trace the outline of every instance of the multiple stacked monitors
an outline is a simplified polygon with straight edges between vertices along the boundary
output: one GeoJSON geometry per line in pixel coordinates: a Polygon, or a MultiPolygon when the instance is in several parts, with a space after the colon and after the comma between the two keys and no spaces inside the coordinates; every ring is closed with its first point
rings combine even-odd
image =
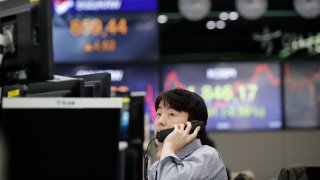
{"type": "MultiPolygon", "coordinates": [[[[158,74],[157,67],[151,64],[138,64],[127,65],[126,66],[113,64],[112,66],[108,65],[56,65],[56,74],[67,76],[82,76],[86,74],[103,73],[107,72],[111,74],[111,84],[113,88],[118,93],[114,95],[116,96],[129,97],[129,94],[126,92],[121,93],[122,90],[127,90],[128,92],[137,91],[142,91],[146,92],[144,99],[145,116],[152,122],[156,114],[154,108],[154,102],[156,97],[159,93],[159,79],[158,74]]],[[[126,128],[126,120],[123,120],[123,130],[127,129],[126,128]]],[[[111,97],[113,94],[111,91],[111,97]]]]}
{"type": "Polygon", "coordinates": [[[179,87],[185,88],[197,93],[203,97],[207,105],[208,109],[209,117],[207,125],[207,130],[266,130],[278,129],[282,127],[282,123],[280,85],[280,67],[278,63],[239,62],[235,63],[200,63],[168,64],[163,67],[163,74],[162,74],[164,90],[179,87]]]}
{"type": "Polygon", "coordinates": [[[284,77],[285,113],[285,123],[286,127],[291,128],[311,128],[320,127],[320,64],[315,62],[303,63],[296,62],[294,63],[285,63],[284,70],[285,79],[284,77]]]}
{"type": "MultiPolygon", "coordinates": [[[[150,68],[127,65],[123,67],[112,64],[154,60],[158,59],[158,53],[157,0],[115,0],[102,2],[98,0],[52,0],[54,13],[53,18],[53,31],[54,37],[53,41],[55,62],[60,64],[67,63],[111,63],[113,67],[89,66],[79,66],[67,73],[72,76],[95,72],[110,72],[112,76],[112,85],[118,89],[133,91],[146,91],[145,108],[152,122],[155,117],[153,103],[159,89],[156,84],[160,80],[155,76],[156,68],[152,66],[150,74],[150,68]]],[[[315,66],[309,65],[304,65],[308,70],[303,73],[303,69],[295,68],[293,64],[288,64],[292,69],[292,73],[297,73],[294,77],[285,69],[284,100],[281,95],[280,68],[278,63],[269,63],[241,62],[237,63],[210,63],[178,64],[164,65],[162,78],[164,90],[178,86],[184,87],[194,91],[203,96],[208,104],[210,117],[208,126],[208,130],[258,130],[279,129],[282,125],[281,120],[284,119],[286,127],[319,127],[319,98],[316,93],[319,89],[318,80],[313,78],[312,82],[304,83],[302,88],[295,87],[295,80],[313,76],[316,72],[315,66]],[[303,113],[299,113],[301,108],[306,109],[303,113]],[[284,118],[281,117],[284,109],[284,118]]],[[[278,53],[280,57],[284,54],[288,57],[294,54],[299,55],[298,51],[293,51],[291,55],[286,52],[284,46],[294,43],[285,43],[287,37],[296,43],[296,39],[284,31],[283,41],[278,38],[274,51],[278,53]],[[283,50],[278,44],[282,42],[283,50]]],[[[259,48],[252,39],[250,32],[251,45],[243,46],[234,49],[242,51],[251,46],[250,51],[254,48],[258,55],[262,52],[271,53],[267,50],[259,48]]],[[[87,96],[96,96],[95,87],[100,85],[87,83],[87,96]]],[[[165,48],[160,47],[169,54],[178,48],[170,48],[172,43],[167,44],[165,48]]],[[[261,29],[255,32],[255,37],[259,37],[259,32],[266,32],[271,29],[261,29]]],[[[209,46],[204,48],[216,48],[220,52],[222,45],[218,43],[217,47],[209,46]]],[[[183,43],[184,49],[197,47],[186,47],[191,44],[183,43]]],[[[225,44],[226,48],[230,50],[230,44],[225,44]]],[[[167,37],[167,43],[173,40],[167,37]]]]}
{"type": "Polygon", "coordinates": [[[136,63],[138,64],[126,65],[121,65],[113,64],[112,66],[108,65],[56,65],[56,74],[64,76],[81,76],[89,74],[102,73],[111,73],[111,84],[114,88],[119,89],[123,88],[132,91],[143,91],[147,92],[145,100],[146,101],[146,105],[145,109],[150,113],[150,117],[155,117],[155,112],[153,112],[154,108],[153,107],[153,103],[156,97],[159,93],[159,82],[158,84],[159,79],[157,69],[157,67],[152,64],[142,64],[136,63]]]}
{"type": "Polygon", "coordinates": [[[157,17],[157,0],[114,0],[110,1],[92,0],[52,0],[54,8],[53,23],[53,35],[54,59],[56,63],[86,63],[101,62],[106,63],[140,61],[153,61],[158,59],[158,40],[157,17]]]}
{"type": "Polygon", "coordinates": [[[53,78],[52,30],[51,9],[51,2],[42,0],[40,2],[34,1],[21,0],[19,1],[0,1],[0,79],[1,85],[11,85],[20,82],[31,82],[47,80],[53,78]]]}

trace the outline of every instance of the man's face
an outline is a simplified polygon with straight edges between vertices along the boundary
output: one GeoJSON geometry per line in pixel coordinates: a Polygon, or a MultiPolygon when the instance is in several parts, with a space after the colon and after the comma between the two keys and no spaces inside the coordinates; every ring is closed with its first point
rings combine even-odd
{"type": "Polygon", "coordinates": [[[172,128],[174,124],[182,124],[188,121],[188,113],[183,111],[180,112],[170,107],[170,106],[167,102],[165,105],[164,101],[161,101],[157,110],[157,114],[154,125],[155,134],[159,131],[165,129],[172,128]]]}

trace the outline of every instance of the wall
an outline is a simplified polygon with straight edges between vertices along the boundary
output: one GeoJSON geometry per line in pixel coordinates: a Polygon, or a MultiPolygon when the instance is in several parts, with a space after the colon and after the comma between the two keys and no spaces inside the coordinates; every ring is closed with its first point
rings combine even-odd
{"type": "Polygon", "coordinates": [[[263,132],[246,132],[210,133],[209,135],[215,142],[218,150],[222,156],[227,167],[232,171],[252,170],[255,174],[256,180],[269,180],[275,178],[279,175],[281,168],[291,165],[297,164],[316,165],[320,165],[320,130],[303,130],[305,131],[283,130],[285,131],[263,132]]]}

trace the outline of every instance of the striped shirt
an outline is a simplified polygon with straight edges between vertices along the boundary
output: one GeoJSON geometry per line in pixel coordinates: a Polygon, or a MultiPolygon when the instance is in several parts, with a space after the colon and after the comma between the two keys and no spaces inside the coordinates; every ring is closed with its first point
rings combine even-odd
{"type": "Polygon", "coordinates": [[[187,145],[175,155],[176,154],[171,154],[166,156],[162,160],[154,162],[149,169],[148,174],[149,180],[212,180],[227,180],[227,173],[222,159],[220,155],[215,148],[206,145],[202,145],[199,139],[197,139],[187,145]]]}

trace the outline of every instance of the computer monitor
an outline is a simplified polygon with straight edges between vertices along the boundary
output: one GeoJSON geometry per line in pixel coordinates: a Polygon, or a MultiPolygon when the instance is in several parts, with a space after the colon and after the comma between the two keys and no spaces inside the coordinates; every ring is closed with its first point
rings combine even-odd
{"type": "Polygon", "coordinates": [[[118,180],[119,146],[119,126],[121,103],[121,99],[113,98],[27,98],[3,98],[3,108],[1,114],[3,123],[2,127],[9,151],[6,167],[8,176],[6,180],[31,179],[61,180],[80,179],[109,179],[118,180]]]}
{"type": "Polygon", "coordinates": [[[17,83],[34,82],[52,79],[54,70],[53,63],[52,36],[52,20],[51,15],[52,8],[51,1],[47,1],[43,0],[39,1],[19,0],[12,1],[6,0],[8,1],[0,1],[0,79],[0,85],[12,85],[17,83]]]}
{"type": "Polygon", "coordinates": [[[82,78],[84,81],[85,93],[85,97],[110,97],[111,79],[111,74],[109,73],[98,73],[96,74],[90,74],[78,76],[75,77],[80,78],[82,78]]]}
{"type": "Polygon", "coordinates": [[[122,99],[122,103],[123,105],[121,110],[120,127],[120,140],[123,141],[127,142],[130,140],[129,136],[130,118],[131,118],[130,113],[131,102],[130,93],[129,91],[127,92],[112,91],[111,96],[113,97],[117,97],[122,99]]]}
{"type": "Polygon", "coordinates": [[[33,83],[26,85],[22,84],[18,84],[9,86],[4,86],[3,89],[3,97],[12,97],[16,96],[23,97],[84,97],[85,95],[84,83],[83,79],[69,79],[71,80],[51,81],[39,82],[33,83]]]}
{"type": "Polygon", "coordinates": [[[122,107],[121,111],[120,134],[120,140],[124,141],[128,141],[129,140],[129,136],[130,118],[130,101],[131,101],[130,97],[122,97],[123,106],[122,107]]]}
{"type": "Polygon", "coordinates": [[[134,141],[138,139],[142,144],[144,140],[144,130],[145,120],[144,122],[145,116],[144,110],[145,111],[144,103],[144,99],[146,95],[146,93],[141,91],[134,91],[130,93],[130,105],[129,109],[130,115],[129,122],[130,120],[129,127],[129,134],[130,140],[134,141]]]}
{"type": "Polygon", "coordinates": [[[121,119],[120,136],[120,140],[127,142],[128,146],[125,152],[125,159],[124,164],[123,175],[125,179],[136,180],[141,180],[143,177],[142,173],[143,171],[143,154],[144,132],[145,119],[144,116],[144,98],[146,94],[145,92],[131,92],[113,92],[113,96],[122,98],[123,105],[121,111],[121,119]]]}

